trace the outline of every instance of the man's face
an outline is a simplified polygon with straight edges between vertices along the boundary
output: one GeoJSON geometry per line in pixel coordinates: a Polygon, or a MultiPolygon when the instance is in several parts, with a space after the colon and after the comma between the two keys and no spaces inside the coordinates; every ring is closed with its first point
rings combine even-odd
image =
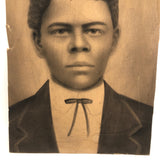
{"type": "Polygon", "coordinates": [[[99,0],[100,1],[92,0],[52,0],[49,7],[46,11],[42,18],[41,33],[39,49],[40,52],[46,60],[49,66],[52,77],[60,83],[68,88],[80,90],[89,88],[95,85],[98,81],[102,79],[105,68],[113,46],[113,38],[114,32],[110,12],[106,2],[99,0]]]}

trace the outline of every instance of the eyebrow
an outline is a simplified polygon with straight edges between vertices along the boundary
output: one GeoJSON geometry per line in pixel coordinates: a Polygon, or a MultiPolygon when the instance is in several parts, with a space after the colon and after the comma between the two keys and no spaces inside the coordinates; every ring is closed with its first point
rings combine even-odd
{"type": "Polygon", "coordinates": [[[103,22],[97,21],[96,22],[92,22],[84,24],[81,26],[86,28],[94,25],[100,25],[107,26],[107,24],[103,22]]]}
{"type": "Polygon", "coordinates": [[[55,26],[60,26],[67,27],[71,27],[71,25],[67,23],[59,22],[57,23],[53,23],[47,27],[48,29],[55,26]]]}
{"type": "MultiPolygon", "coordinates": [[[[56,26],[68,27],[72,27],[72,25],[68,23],[60,22],[56,22],[51,24],[46,28],[50,29],[49,28],[56,26]]],[[[97,21],[93,22],[87,23],[86,24],[82,24],[82,27],[86,28],[94,25],[100,25],[107,26],[107,24],[103,22],[97,21]]]]}

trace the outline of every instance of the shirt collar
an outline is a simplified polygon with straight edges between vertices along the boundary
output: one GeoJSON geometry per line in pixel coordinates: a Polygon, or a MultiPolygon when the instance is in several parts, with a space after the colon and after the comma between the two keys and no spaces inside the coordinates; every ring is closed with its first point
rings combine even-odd
{"type": "MultiPolygon", "coordinates": [[[[76,98],[85,98],[92,99],[93,101],[92,106],[92,110],[94,113],[98,111],[97,108],[102,108],[104,99],[104,82],[103,82],[99,85],[90,89],[81,91],[77,91],[66,88],[62,86],[51,80],[50,81],[50,91],[51,107],[60,110],[66,110],[62,107],[59,106],[65,106],[69,104],[65,104],[65,99],[76,98]]],[[[66,106],[65,108],[67,108],[66,106]]]]}

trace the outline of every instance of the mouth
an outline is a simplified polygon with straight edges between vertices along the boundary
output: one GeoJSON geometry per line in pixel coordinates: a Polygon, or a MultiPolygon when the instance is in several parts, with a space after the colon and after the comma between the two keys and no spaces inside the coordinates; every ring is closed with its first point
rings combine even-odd
{"type": "Polygon", "coordinates": [[[86,62],[75,62],[75,63],[67,65],[66,66],[67,68],[71,68],[78,67],[76,68],[86,67],[90,67],[91,68],[95,66],[86,62]]]}

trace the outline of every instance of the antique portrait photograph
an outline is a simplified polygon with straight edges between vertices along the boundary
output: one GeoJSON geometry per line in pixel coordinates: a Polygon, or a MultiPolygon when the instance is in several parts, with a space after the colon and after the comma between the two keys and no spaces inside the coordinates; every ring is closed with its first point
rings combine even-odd
{"type": "Polygon", "coordinates": [[[8,63],[8,97],[9,107],[8,112],[9,116],[8,120],[9,126],[9,152],[14,153],[67,153],[110,154],[149,155],[152,136],[152,118],[153,118],[157,60],[158,50],[159,31],[158,0],[48,0],[6,0],[6,23],[9,48],[7,53],[8,63]]]}

